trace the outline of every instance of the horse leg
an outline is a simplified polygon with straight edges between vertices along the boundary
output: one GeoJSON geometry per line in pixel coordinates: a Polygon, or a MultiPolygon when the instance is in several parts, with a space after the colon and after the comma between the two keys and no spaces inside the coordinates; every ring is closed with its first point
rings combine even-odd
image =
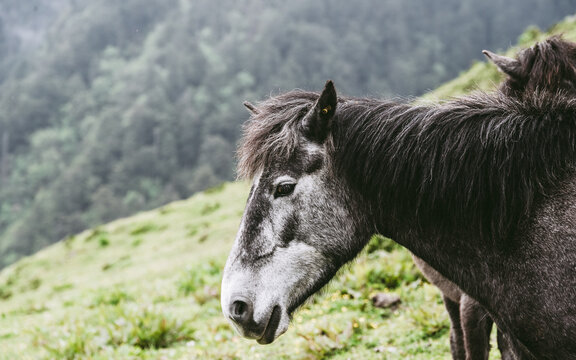
{"type": "Polygon", "coordinates": [[[517,358],[514,354],[511,343],[507,337],[503,332],[498,329],[497,335],[497,339],[498,347],[500,351],[502,360],[517,360],[517,358]]]}
{"type": "Polygon", "coordinates": [[[490,347],[490,335],[493,323],[491,318],[483,307],[467,295],[463,294],[460,303],[460,309],[462,329],[467,360],[487,360],[489,355],[490,347]]]}
{"type": "Polygon", "coordinates": [[[460,313],[460,305],[452,300],[446,296],[443,296],[444,303],[451,320],[450,339],[450,345],[452,357],[455,360],[465,360],[466,356],[463,337],[460,313]]]}

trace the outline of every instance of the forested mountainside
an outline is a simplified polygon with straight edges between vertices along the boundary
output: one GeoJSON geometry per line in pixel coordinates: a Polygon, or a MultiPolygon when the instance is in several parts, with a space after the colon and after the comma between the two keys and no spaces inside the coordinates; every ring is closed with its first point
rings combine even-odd
{"type": "Polygon", "coordinates": [[[545,28],[574,11],[575,0],[511,0],[504,3],[498,0],[409,0],[324,1],[204,0],[30,0],[24,1],[0,0],[0,267],[82,229],[175,200],[234,177],[234,149],[246,114],[241,101],[263,99],[271,93],[296,88],[319,89],[327,78],[334,79],[343,94],[379,96],[418,95],[451,78],[482,56],[480,50],[507,48],[529,24],[545,28]]]}

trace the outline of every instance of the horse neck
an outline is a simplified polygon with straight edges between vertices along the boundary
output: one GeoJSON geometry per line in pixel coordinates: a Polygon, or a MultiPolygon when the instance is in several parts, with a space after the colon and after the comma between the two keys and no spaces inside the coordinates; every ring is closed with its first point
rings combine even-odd
{"type": "Polygon", "coordinates": [[[355,107],[346,108],[339,113],[332,126],[333,136],[333,164],[337,177],[343,180],[363,205],[364,214],[370,223],[382,234],[393,237],[402,227],[402,219],[411,218],[417,212],[417,208],[409,209],[404,205],[418,203],[417,194],[417,183],[407,179],[403,181],[406,177],[414,177],[419,169],[411,165],[425,160],[412,145],[405,144],[406,148],[399,152],[406,140],[417,133],[418,116],[409,116],[410,113],[416,114],[422,110],[405,104],[367,100],[358,102],[355,107]],[[398,194],[402,194],[403,200],[400,200],[398,194]]]}
{"type": "Polygon", "coordinates": [[[573,168],[576,138],[575,106],[571,103],[545,98],[529,104],[495,96],[482,96],[462,100],[435,107],[415,106],[391,102],[361,101],[342,104],[333,124],[333,165],[337,176],[343,178],[352,191],[366,204],[367,214],[379,232],[399,240],[407,233],[418,234],[431,238],[475,238],[483,242],[504,244],[520,221],[528,217],[535,201],[553,189],[555,184],[573,168]]]}

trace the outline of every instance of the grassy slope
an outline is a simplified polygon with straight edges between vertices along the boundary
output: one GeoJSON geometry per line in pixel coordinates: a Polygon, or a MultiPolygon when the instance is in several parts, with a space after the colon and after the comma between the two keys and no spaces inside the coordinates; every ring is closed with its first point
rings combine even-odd
{"type": "MultiPolygon", "coordinates": [[[[0,359],[75,358],[162,358],[169,359],[192,358],[210,359],[307,358],[331,358],[444,359],[449,357],[448,322],[438,291],[419,276],[406,251],[380,238],[333,282],[326,291],[298,313],[290,330],[271,346],[261,346],[237,337],[221,316],[218,299],[220,272],[235,234],[248,190],[247,183],[234,183],[127,219],[123,219],[64,240],[11,266],[0,273],[0,359]],[[396,311],[375,309],[368,298],[377,291],[393,292],[401,295],[402,303],[396,311]]],[[[493,66],[477,62],[457,79],[426,95],[424,99],[442,99],[478,88],[488,90],[499,81],[499,75],[493,66]]],[[[556,26],[552,31],[565,33],[566,38],[576,41],[576,19],[572,18],[556,26]]],[[[523,47],[546,35],[529,30],[520,40],[523,47]]],[[[493,351],[492,359],[499,356],[493,351]]]]}

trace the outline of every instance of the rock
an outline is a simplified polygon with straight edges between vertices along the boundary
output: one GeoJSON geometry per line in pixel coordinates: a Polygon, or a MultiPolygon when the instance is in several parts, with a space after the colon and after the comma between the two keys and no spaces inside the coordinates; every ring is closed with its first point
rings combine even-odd
{"type": "Polygon", "coordinates": [[[401,302],[401,301],[400,297],[396,294],[384,293],[378,293],[372,297],[372,301],[374,306],[376,307],[383,308],[389,308],[396,309],[401,302]]]}

